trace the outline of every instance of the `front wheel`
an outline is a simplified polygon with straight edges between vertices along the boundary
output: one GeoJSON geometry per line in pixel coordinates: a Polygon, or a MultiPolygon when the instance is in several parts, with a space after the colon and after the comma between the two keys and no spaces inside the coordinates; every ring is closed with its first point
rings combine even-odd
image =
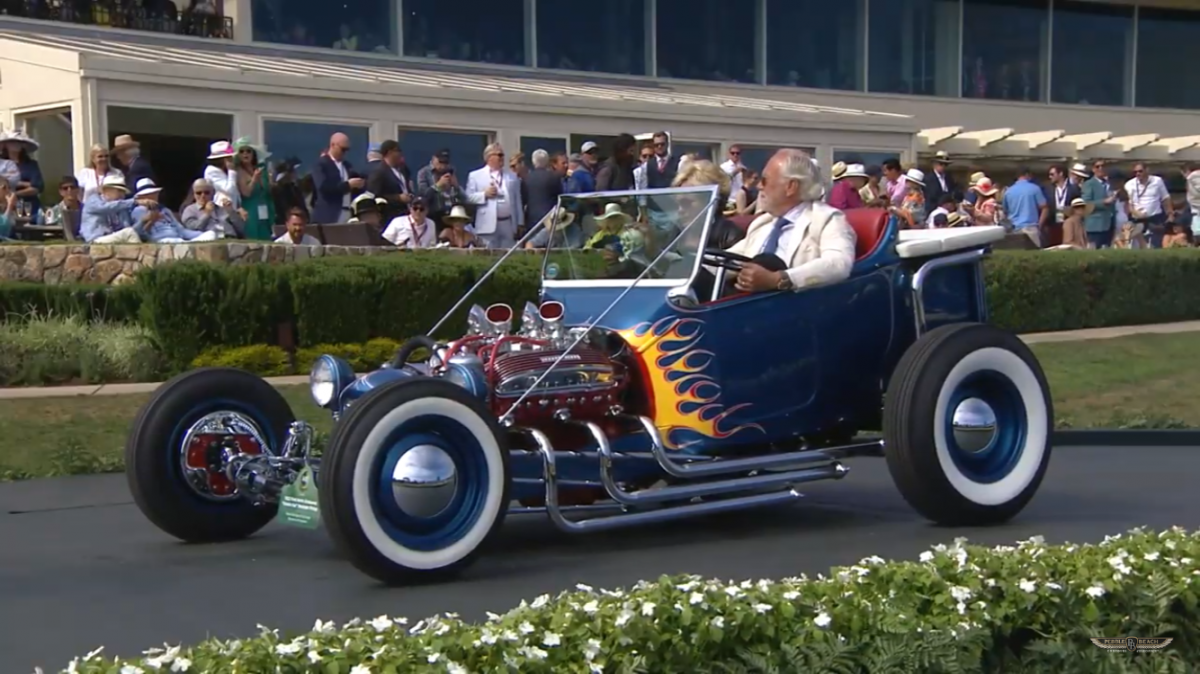
{"type": "Polygon", "coordinates": [[[1050,390],[1036,357],[1018,337],[984,324],[956,324],[931,330],[910,347],[898,364],[887,389],[883,423],[886,462],[899,490],[908,503],[923,516],[939,524],[955,526],[997,524],[1011,519],[1027,505],[1038,489],[1050,462],[1053,418],[1050,390]]]}
{"type": "Polygon", "coordinates": [[[270,504],[255,504],[241,494],[225,470],[229,456],[276,453],[283,443],[294,416],[286,400],[274,387],[250,372],[226,368],[201,368],[179,375],[159,387],[135,418],[125,449],[126,475],[135,503],[148,519],[168,534],[187,542],[200,543],[241,539],[258,531],[276,517],[277,507],[270,504]]]}
{"type": "Polygon", "coordinates": [[[499,529],[507,512],[510,482],[508,454],[500,428],[486,407],[457,385],[437,378],[406,379],[376,389],[352,405],[333,431],[318,479],[322,520],[335,543],[357,569],[387,584],[440,580],[454,575],[470,564],[499,529]]]}

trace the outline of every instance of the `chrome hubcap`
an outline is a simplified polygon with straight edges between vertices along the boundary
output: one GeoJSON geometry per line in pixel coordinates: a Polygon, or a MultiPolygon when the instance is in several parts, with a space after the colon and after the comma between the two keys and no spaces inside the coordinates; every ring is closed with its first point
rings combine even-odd
{"type": "Polygon", "coordinates": [[[954,413],[952,423],[956,443],[964,452],[975,453],[985,450],[992,442],[996,433],[996,418],[993,409],[983,400],[976,398],[968,398],[960,403],[954,413]]]}
{"type": "Polygon", "coordinates": [[[457,469],[451,457],[442,449],[433,445],[418,445],[404,453],[397,462],[392,475],[392,495],[401,510],[410,515],[423,518],[433,517],[442,512],[449,506],[457,490],[457,469]]]}

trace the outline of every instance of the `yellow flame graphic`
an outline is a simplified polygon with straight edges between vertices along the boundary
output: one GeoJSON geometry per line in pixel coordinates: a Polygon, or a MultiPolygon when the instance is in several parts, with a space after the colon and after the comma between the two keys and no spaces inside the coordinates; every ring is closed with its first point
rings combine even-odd
{"type": "Polygon", "coordinates": [[[729,428],[725,422],[734,412],[747,407],[749,403],[726,407],[720,402],[721,388],[706,371],[712,363],[714,354],[698,347],[703,333],[703,321],[693,318],[666,317],[653,323],[646,322],[619,333],[645,365],[654,402],[654,420],[668,449],[678,450],[706,439],[723,439],[745,430],[763,430],[756,424],[744,424],[729,428]]]}

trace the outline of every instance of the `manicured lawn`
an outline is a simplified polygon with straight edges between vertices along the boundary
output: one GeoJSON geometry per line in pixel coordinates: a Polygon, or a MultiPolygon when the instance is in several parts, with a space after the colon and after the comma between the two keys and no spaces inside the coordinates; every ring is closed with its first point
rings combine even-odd
{"type": "MultiPolygon", "coordinates": [[[[1193,372],[1193,363],[1200,348],[1200,334],[1183,333],[1037,345],[1033,346],[1050,380],[1056,414],[1061,426],[1075,428],[1153,427],[1200,427],[1200,380],[1193,372]]],[[[133,417],[149,395],[0,400],[0,479],[119,470],[125,435],[133,417]]],[[[331,424],[329,415],[312,404],[306,386],[281,389],[299,417],[313,423],[319,431],[328,432],[331,424]]]]}

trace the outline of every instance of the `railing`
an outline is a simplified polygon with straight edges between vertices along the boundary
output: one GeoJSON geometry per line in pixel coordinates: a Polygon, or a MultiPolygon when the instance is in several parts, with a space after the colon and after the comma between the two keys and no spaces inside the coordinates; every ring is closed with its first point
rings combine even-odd
{"type": "MultiPolygon", "coordinates": [[[[0,0],[0,14],[69,23],[101,26],[220,39],[233,39],[233,18],[191,10],[179,11],[170,0],[160,3],[160,7],[148,9],[137,5],[135,0],[0,0]]],[[[220,2],[211,5],[219,8],[220,2]]]]}

